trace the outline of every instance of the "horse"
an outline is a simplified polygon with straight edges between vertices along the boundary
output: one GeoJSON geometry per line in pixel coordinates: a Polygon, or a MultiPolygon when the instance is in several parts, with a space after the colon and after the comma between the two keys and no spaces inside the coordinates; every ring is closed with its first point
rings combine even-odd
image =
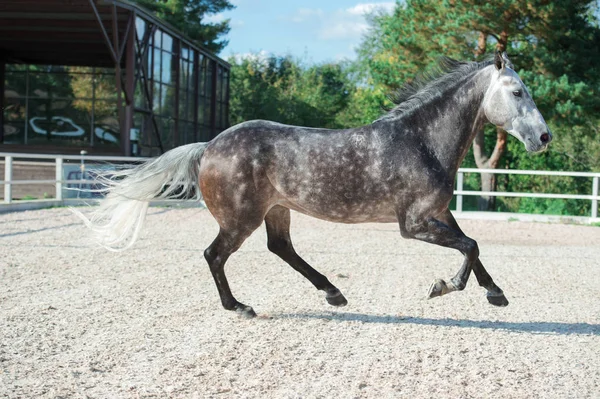
{"type": "Polygon", "coordinates": [[[487,122],[500,127],[522,142],[528,152],[540,152],[546,149],[553,136],[528,91],[505,53],[496,53],[493,59],[481,62],[461,62],[446,58],[441,60],[438,73],[406,85],[400,92],[398,104],[371,124],[356,128],[338,130],[292,126],[263,120],[247,121],[229,128],[207,143],[194,143],[178,147],[132,168],[114,172],[105,182],[106,196],[89,218],[74,210],[96,234],[100,243],[109,249],[120,250],[130,247],[138,237],[150,200],[176,198],[187,192],[204,202],[220,228],[217,236],[204,253],[224,308],[248,317],[256,316],[253,308],[238,301],[231,292],[224,270],[225,262],[264,221],[268,237],[268,248],[325,294],[326,301],[333,306],[343,306],[348,303],[341,291],[297,254],[290,238],[290,210],[328,221],[351,224],[373,222],[398,224],[401,236],[459,250],[464,256],[464,262],[455,276],[448,280],[435,279],[426,296],[432,298],[463,290],[472,270],[480,286],[486,289],[489,303],[496,306],[508,306],[508,300],[481,263],[477,242],[463,233],[448,207],[452,198],[456,172],[475,136],[487,122]]]}

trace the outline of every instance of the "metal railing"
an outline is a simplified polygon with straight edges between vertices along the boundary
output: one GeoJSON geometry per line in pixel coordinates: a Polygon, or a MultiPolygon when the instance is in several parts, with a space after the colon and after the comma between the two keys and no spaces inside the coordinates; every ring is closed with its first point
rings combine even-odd
{"type": "MultiPolygon", "coordinates": [[[[591,202],[591,219],[598,219],[598,210],[600,173],[517,170],[460,168],[457,173],[455,194],[456,198],[456,211],[463,212],[463,196],[523,197],[530,198],[567,199],[587,200],[591,202]],[[464,190],[464,177],[465,173],[489,174],[528,175],[573,177],[592,178],[592,191],[589,195],[553,193],[505,192],[499,191],[490,192],[486,191],[474,191],[464,190]]],[[[63,184],[89,184],[91,180],[64,180],[63,175],[64,161],[80,161],[83,173],[85,166],[85,162],[100,162],[105,163],[141,161],[148,158],[76,155],[56,155],[36,154],[0,153],[0,157],[5,159],[5,167],[4,180],[0,182],[4,187],[4,204],[13,202],[12,193],[12,186],[19,184],[53,184],[55,188],[55,200],[63,201],[63,184]],[[55,169],[55,180],[13,180],[13,163],[15,158],[32,160],[49,159],[54,159],[55,169]]]]}
{"type": "Polygon", "coordinates": [[[521,170],[492,169],[460,168],[457,173],[455,194],[456,198],[456,211],[463,212],[463,196],[485,196],[508,197],[560,199],[568,199],[587,200],[591,201],[591,218],[598,218],[598,213],[599,187],[600,173],[586,172],[541,171],[521,170]],[[548,176],[577,177],[592,178],[592,190],[591,195],[552,193],[535,193],[491,191],[468,191],[463,189],[465,173],[490,174],[525,175],[548,176]]]}
{"type": "Polygon", "coordinates": [[[0,184],[4,185],[4,203],[9,203],[13,202],[12,189],[12,185],[26,185],[51,184],[55,186],[55,200],[59,201],[63,201],[63,184],[89,184],[90,180],[86,179],[72,180],[65,180],[63,176],[64,160],[80,161],[81,172],[85,172],[85,162],[101,162],[106,163],[143,161],[147,158],[133,157],[96,156],[80,155],[65,155],[43,154],[0,153],[0,159],[4,158],[5,163],[4,176],[4,180],[0,181],[0,184]],[[13,168],[15,158],[19,159],[36,160],[44,160],[53,159],[55,167],[55,179],[51,180],[13,180],[13,168]]]}

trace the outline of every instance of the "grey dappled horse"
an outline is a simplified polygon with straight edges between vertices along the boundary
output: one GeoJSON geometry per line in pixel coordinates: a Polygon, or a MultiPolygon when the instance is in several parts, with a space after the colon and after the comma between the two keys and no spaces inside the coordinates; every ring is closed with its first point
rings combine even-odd
{"type": "Polygon", "coordinates": [[[295,251],[290,238],[290,209],[327,221],[347,223],[397,222],[402,236],[459,250],[466,258],[456,275],[448,281],[436,279],[428,293],[429,298],[464,289],[471,271],[486,290],[488,302],[497,306],[506,306],[509,302],[480,262],[478,244],[462,232],[448,208],[453,195],[455,174],[476,134],[488,122],[503,128],[522,142],[528,151],[537,152],[545,149],[552,138],[547,125],[506,55],[496,54],[494,61],[479,63],[461,63],[447,58],[441,62],[442,74],[436,78],[406,86],[399,96],[401,102],[387,114],[369,125],[353,129],[333,130],[291,126],[260,120],[246,122],[229,128],[209,143],[195,143],[176,148],[135,168],[119,172],[109,182],[108,194],[89,220],[81,214],[87,225],[97,232],[103,245],[110,248],[128,248],[137,238],[150,200],[156,198],[175,198],[183,192],[193,192],[204,201],[221,228],[218,235],[204,253],[215,281],[224,308],[250,316],[256,315],[252,308],[237,301],[231,293],[224,271],[225,263],[251,233],[265,221],[268,237],[268,248],[305,277],[318,289],[325,292],[327,301],[334,306],[346,306],[347,300],[329,280],[306,263],[295,251]]]}

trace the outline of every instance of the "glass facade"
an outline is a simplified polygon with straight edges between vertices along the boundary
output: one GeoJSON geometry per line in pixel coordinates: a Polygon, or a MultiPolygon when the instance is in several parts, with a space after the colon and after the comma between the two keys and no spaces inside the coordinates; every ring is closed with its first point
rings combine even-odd
{"type": "Polygon", "coordinates": [[[139,155],[150,156],[159,154],[161,145],[166,150],[180,145],[198,141],[208,141],[228,127],[228,108],[229,68],[219,63],[158,28],[138,18],[136,22],[136,34],[138,38],[136,52],[141,55],[141,63],[145,66],[136,68],[136,115],[134,119],[134,128],[140,129],[139,146],[139,155]],[[144,89],[143,84],[144,70],[147,75],[148,85],[144,89]],[[140,42],[145,37],[149,37],[147,49],[140,42]],[[149,93],[144,100],[145,90],[149,93]]]}
{"type": "MultiPolygon", "coordinates": [[[[177,146],[198,141],[208,141],[228,127],[229,68],[227,64],[161,29],[158,25],[147,21],[138,16],[135,20],[132,49],[133,82],[129,81],[133,90],[131,113],[125,111],[125,95],[119,95],[115,68],[104,68],[11,64],[5,64],[4,83],[3,144],[19,146],[36,146],[35,151],[42,151],[46,148],[58,151],[62,148],[93,150],[94,154],[127,152],[126,141],[121,142],[124,136],[131,140],[130,154],[140,156],[155,156],[177,146]],[[132,126],[131,131],[121,133],[122,126],[132,126]],[[119,102],[123,106],[119,111],[119,102]],[[125,124],[124,118],[130,118],[125,124]]],[[[127,88],[127,67],[121,67],[121,86],[127,88]]]]}
{"type": "Polygon", "coordinates": [[[17,144],[37,146],[49,145],[62,146],[119,148],[119,121],[117,113],[117,98],[115,88],[115,75],[113,70],[98,68],[7,64],[5,69],[4,94],[4,144],[17,144]]]}

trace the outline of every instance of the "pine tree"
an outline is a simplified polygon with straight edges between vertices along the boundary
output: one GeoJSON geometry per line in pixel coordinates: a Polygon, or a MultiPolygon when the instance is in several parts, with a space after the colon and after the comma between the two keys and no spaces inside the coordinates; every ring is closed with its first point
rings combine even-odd
{"type": "Polygon", "coordinates": [[[186,35],[200,44],[212,52],[217,53],[227,46],[228,41],[220,38],[229,32],[229,18],[219,22],[209,23],[204,21],[206,16],[216,14],[234,8],[229,0],[133,0],[138,4],[152,12],[181,31],[186,35]]]}
{"type": "MultiPolygon", "coordinates": [[[[371,17],[371,31],[365,38],[359,52],[359,61],[371,84],[393,90],[433,64],[439,56],[448,56],[463,60],[480,60],[497,50],[507,52],[557,137],[576,131],[578,135],[576,140],[571,137],[563,142],[571,145],[552,145],[553,151],[568,151],[580,147],[586,136],[597,135],[600,98],[593,94],[598,92],[600,77],[600,36],[597,23],[591,10],[597,3],[593,0],[504,0],[492,2],[482,2],[474,0],[447,0],[440,2],[432,0],[409,0],[398,4],[393,15],[376,15],[371,17]]],[[[488,129],[476,137],[473,148],[475,162],[479,168],[497,168],[507,147],[507,133],[500,129],[488,129]]],[[[483,191],[493,191],[496,183],[493,175],[482,175],[482,187],[483,191]]],[[[484,198],[480,205],[480,209],[488,209],[494,205],[494,198],[484,198]]],[[[572,165],[569,161],[573,154],[563,156],[563,165],[572,165]]],[[[588,158],[589,168],[597,167],[592,160],[588,158]]],[[[592,145],[595,154],[600,155],[597,146],[592,145]]],[[[540,162],[548,159],[550,154],[539,158],[540,162]]]]}

